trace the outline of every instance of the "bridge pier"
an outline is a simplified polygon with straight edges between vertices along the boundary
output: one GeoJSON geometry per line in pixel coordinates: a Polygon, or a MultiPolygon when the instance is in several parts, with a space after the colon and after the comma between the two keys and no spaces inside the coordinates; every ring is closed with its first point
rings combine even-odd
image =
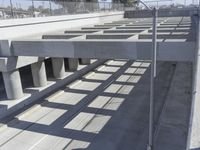
{"type": "Polygon", "coordinates": [[[67,62],[68,64],[68,69],[71,71],[76,71],[78,67],[79,61],[77,58],[68,58],[67,62]]]}
{"type": "Polygon", "coordinates": [[[65,69],[64,58],[52,58],[52,64],[54,77],[58,79],[63,77],[65,74],[65,69]]]}
{"type": "Polygon", "coordinates": [[[7,97],[9,99],[18,99],[22,97],[23,97],[24,93],[23,95],[23,91],[21,81],[20,75],[18,69],[15,70],[7,72],[2,72],[3,76],[4,83],[6,91],[7,97]]]}
{"type": "Polygon", "coordinates": [[[91,63],[91,59],[83,58],[80,59],[80,64],[85,65],[89,65],[91,63]]]}
{"type": "Polygon", "coordinates": [[[33,64],[31,64],[31,69],[32,73],[33,81],[35,87],[43,87],[47,85],[47,81],[46,70],[45,66],[44,61],[41,61],[37,62],[33,64]]]}

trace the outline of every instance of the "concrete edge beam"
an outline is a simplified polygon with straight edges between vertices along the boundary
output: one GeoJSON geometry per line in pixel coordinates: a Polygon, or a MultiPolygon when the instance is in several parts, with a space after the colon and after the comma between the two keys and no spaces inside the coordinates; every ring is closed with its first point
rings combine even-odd
{"type": "Polygon", "coordinates": [[[118,29],[116,30],[104,30],[103,33],[139,33],[145,30],[146,29],[136,29],[128,30],[122,29],[118,29]]]}
{"type": "MultiPolygon", "coordinates": [[[[53,40],[40,40],[36,41],[12,41],[12,46],[13,56],[30,56],[49,57],[82,58],[108,59],[140,59],[149,60],[151,57],[151,49],[152,43],[148,42],[136,41],[137,42],[123,40],[113,41],[108,41],[110,40],[104,41],[71,41],[61,40],[57,41],[53,40]]],[[[173,41],[171,42],[158,42],[157,47],[158,51],[157,52],[157,59],[163,61],[193,61],[194,57],[195,42],[179,42],[173,41]]]]}
{"type": "MultiPolygon", "coordinates": [[[[158,29],[157,32],[190,32],[190,29],[158,29]]],[[[152,29],[149,29],[148,32],[152,33],[152,29]]]]}
{"type": "MultiPolygon", "coordinates": [[[[187,39],[190,37],[188,35],[180,34],[174,34],[176,35],[172,34],[158,34],[157,37],[159,39],[164,39],[162,38],[171,39],[187,39]]],[[[138,37],[139,35],[139,39],[152,39],[152,34],[139,34],[138,37]]]]}
{"type": "Polygon", "coordinates": [[[82,35],[73,35],[63,34],[59,34],[57,35],[44,35],[43,34],[42,39],[68,39],[80,36],[82,35]]]}
{"type": "Polygon", "coordinates": [[[108,35],[104,34],[97,34],[99,35],[95,34],[93,35],[86,35],[86,39],[126,39],[132,36],[134,36],[134,34],[125,34],[123,35],[121,34],[122,35],[118,34],[114,35],[115,34],[106,34],[108,35]]]}

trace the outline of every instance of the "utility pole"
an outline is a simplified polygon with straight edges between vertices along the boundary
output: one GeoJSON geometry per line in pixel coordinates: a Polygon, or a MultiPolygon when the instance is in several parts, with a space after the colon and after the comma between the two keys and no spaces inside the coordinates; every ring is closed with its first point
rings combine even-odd
{"type": "Polygon", "coordinates": [[[12,1],[13,0],[10,0],[11,13],[12,18],[14,18],[13,6],[12,1]]]}
{"type": "Polygon", "coordinates": [[[52,14],[52,10],[51,1],[49,1],[50,13],[51,16],[52,14]]]}
{"type": "Polygon", "coordinates": [[[35,10],[34,5],[34,1],[32,0],[32,9],[33,17],[35,17],[35,10]]]}

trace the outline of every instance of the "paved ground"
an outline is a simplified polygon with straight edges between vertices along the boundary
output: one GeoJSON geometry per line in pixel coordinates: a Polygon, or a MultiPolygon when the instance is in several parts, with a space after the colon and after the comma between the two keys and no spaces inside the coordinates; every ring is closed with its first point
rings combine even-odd
{"type": "MultiPolygon", "coordinates": [[[[92,71],[81,79],[76,81],[70,85],[45,99],[42,104],[37,104],[28,110],[16,116],[18,120],[9,125],[9,127],[0,131],[0,150],[7,150],[17,149],[22,150],[81,150],[85,149],[90,150],[145,150],[147,145],[148,135],[149,96],[149,80],[150,70],[148,62],[139,61],[113,60],[106,63],[102,66],[92,71]]],[[[157,73],[155,95],[156,99],[155,108],[155,150],[183,150],[186,145],[186,141],[188,124],[190,107],[191,73],[191,65],[186,63],[177,63],[159,62],[157,73]]]]}

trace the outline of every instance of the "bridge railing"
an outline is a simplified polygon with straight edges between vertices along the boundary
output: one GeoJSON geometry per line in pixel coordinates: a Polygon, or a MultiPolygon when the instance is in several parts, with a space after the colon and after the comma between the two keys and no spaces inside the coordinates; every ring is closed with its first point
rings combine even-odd
{"type": "Polygon", "coordinates": [[[0,19],[22,18],[33,17],[39,17],[52,16],[61,15],[74,14],[89,13],[109,11],[120,11],[124,10],[124,6],[122,3],[102,2],[69,2],[61,1],[57,2],[48,0],[43,1],[41,0],[5,0],[0,0],[0,19]]]}

